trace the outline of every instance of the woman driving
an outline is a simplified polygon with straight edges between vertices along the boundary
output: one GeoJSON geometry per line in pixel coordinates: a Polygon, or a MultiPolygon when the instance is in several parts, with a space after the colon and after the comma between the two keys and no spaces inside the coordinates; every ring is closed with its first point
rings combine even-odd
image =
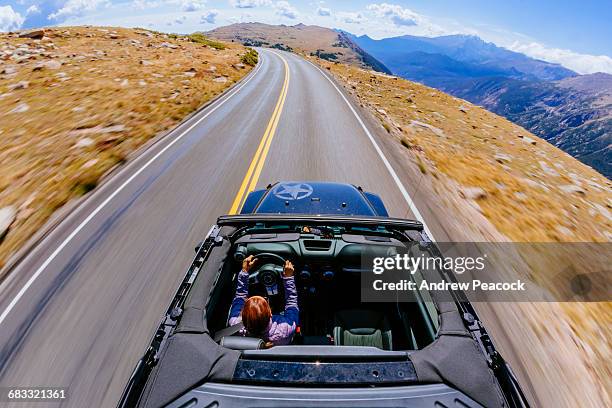
{"type": "Polygon", "coordinates": [[[238,273],[236,293],[231,306],[229,324],[234,325],[242,321],[248,335],[261,338],[272,345],[285,345],[289,344],[298,324],[299,312],[297,297],[297,292],[294,279],[294,268],[291,262],[285,261],[282,280],[284,284],[285,294],[285,305],[284,314],[273,315],[267,300],[260,296],[253,296],[248,299],[249,272],[257,260],[251,255],[242,261],[242,270],[238,273]]]}

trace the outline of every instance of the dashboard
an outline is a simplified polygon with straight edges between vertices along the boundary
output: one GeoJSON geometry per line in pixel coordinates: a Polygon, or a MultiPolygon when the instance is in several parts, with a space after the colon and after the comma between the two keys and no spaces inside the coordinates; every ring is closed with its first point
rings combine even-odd
{"type": "Polygon", "coordinates": [[[329,281],[333,280],[337,273],[362,273],[362,257],[367,250],[368,256],[385,256],[396,253],[399,248],[405,248],[401,241],[391,237],[372,234],[336,233],[329,231],[322,233],[316,230],[316,233],[303,232],[256,233],[244,235],[235,241],[234,259],[240,263],[246,256],[264,253],[272,253],[292,262],[296,268],[296,280],[304,282],[314,280],[329,281]]]}

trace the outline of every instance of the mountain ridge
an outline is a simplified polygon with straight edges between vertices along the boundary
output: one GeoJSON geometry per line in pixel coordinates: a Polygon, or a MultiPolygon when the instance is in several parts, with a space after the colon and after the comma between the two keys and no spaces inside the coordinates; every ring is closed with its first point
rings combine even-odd
{"type": "Polygon", "coordinates": [[[216,28],[205,33],[209,37],[221,40],[239,42],[248,46],[266,46],[288,51],[298,51],[332,61],[347,63],[385,73],[390,74],[391,72],[384,64],[367,52],[350,38],[347,33],[314,25],[307,25],[300,23],[292,26],[282,25],[272,25],[261,23],[251,22],[249,23],[238,23],[216,28]]]}
{"type": "Polygon", "coordinates": [[[405,54],[416,51],[445,55],[462,63],[477,62],[486,66],[500,68],[510,71],[513,67],[519,77],[526,79],[557,80],[578,75],[577,73],[560,65],[532,58],[520,53],[509,50],[484,41],[477,36],[469,35],[451,35],[435,37],[423,37],[407,35],[375,40],[366,35],[356,36],[349,33],[350,37],[358,44],[371,53],[379,55],[378,59],[390,61],[386,64],[391,70],[400,61],[405,58],[405,54]],[[394,47],[389,54],[376,44],[381,44],[385,48],[394,47]]]}
{"type": "Polygon", "coordinates": [[[602,73],[580,75],[560,65],[538,60],[488,43],[475,36],[456,35],[431,38],[427,37],[405,36],[374,40],[367,36],[355,36],[349,34],[351,39],[383,63],[396,75],[425,84],[484,107],[509,119],[564,150],[608,177],[612,177],[612,75],[602,73]]]}

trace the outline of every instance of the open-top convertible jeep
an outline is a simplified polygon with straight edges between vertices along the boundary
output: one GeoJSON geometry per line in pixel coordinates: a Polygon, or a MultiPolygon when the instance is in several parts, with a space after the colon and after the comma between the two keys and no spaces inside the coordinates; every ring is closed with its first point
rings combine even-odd
{"type": "MultiPolygon", "coordinates": [[[[231,407],[314,406],[337,407],[384,406],[436,407],[449,406],[524,407],[527,403],[511,370],[496,350],[472,307],[460,294],[452,293],[443,299],[438,294],[415,290],[410,302],[364,302],[361,295],[361,275],[372,272],[363,266],[363,253],[382,255],[405,251],[409,244],[417,244],[422,251],[437,252],[418,221],[389,218],[380,198],[353,186],[329,183],[280,183],[252,193],[245,201],[241,215],[221,216],[196,251],[196,256],[144,356],[138,363],[120,403],[120,407],[231,407]],[[284,296],[280,275],[285,259],[295,264],[299,304],[299,326],[290,345],[265,348],[262,339],[242,336],[228,324],[228,316],[242,259],[253,254],[260,260],[250,273],[250,294],[267,297],[274,313],[282,313],[284,296]]],[[[438,279],[452,279],[451,273],[439,271],[438,279]]],[[[427,278],[416,273],[414,279],[427,278]]]]}

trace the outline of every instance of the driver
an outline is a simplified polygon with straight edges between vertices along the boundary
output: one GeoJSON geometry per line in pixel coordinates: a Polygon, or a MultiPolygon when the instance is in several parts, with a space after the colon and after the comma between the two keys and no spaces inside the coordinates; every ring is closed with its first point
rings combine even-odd
{"type": "Polygon", "coordinates": [[[298,325],[299,313],[297,298],[297,292],[294,279],[294,266],[290,261],[285,262],[282,279],[284,284],[285,294],[285,309],[283,315],[273,315],[267,300],[259,295],[248,298],[249,272],[257,260],[251,255],[243,260],[242,269],[238,275],[236,293],[231,306],[229,324],[234,325],[242,321],[248,335],[261,338],[267,342],[267,346],[280,345],[286,345],[290,343],[298,325]]]}

